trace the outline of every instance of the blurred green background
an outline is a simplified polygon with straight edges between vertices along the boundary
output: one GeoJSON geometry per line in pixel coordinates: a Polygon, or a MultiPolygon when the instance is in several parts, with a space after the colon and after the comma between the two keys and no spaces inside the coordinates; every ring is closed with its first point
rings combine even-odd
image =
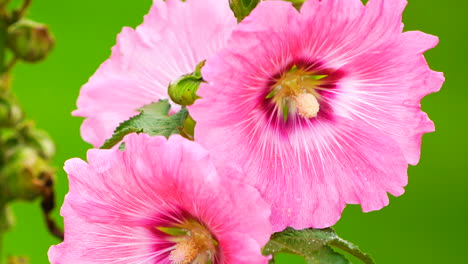
{"type": "MultiPolygon", "coordinates": [[[[447,80],[441,92],[427,96],[423,101],[423,108],[437,124],[437,132],[425,136],[420,164],[409,169],[409,183],[404,196],[392,199],[390,206],[380,211],[364,214],[358,206],[348,206],[336,228],[341,236],[356,243],[364,250],[373,254],[378,264],[413,263],[465,263],[468,238],[467,216],[468,164],[467,121],[468,83],[466,42],[468,38],[467,1],[410,0],[404,19],[406,30],[420,30],[439,36],[442,41],[437,48],[425,54],[433,69],[445,72],[447,80]]],[[[55,140],[58,148],[55,163],[58,169],[58,200],[60,205],[67,190],[67,178],[61,168],[65,160],[72,157],[84,158],[86,151],[90,146],[82,141],[78,132],[82,119],[71,117],[70,112],[75,109],[75,103],[80,87],[109,55],[117,34],[123,26],[137,26],[152,4],[150,0],[129,1],[125,0],[84,0],[78,1],[49,0],[34,1],[29,18],[49,24],[57,39],[56,49],[46,61],[36,65],[19,64],[14,71],[13,87],[29,118],[37,121],[38,127],[47,130],[55,140]]],[[[17,221],[14,229],[6,235],[4,243],[4,255],[29,255],[32,264],[48,263],[46,254],[49,246],[59,242],[47,233],[37,204],[15,203],[14,208],[17,221]]],[[[282,263],[302,263],[296,259],[284,255],[282,263]]],[[[57,209],[54,217],[61,222],[57,209]]]]}

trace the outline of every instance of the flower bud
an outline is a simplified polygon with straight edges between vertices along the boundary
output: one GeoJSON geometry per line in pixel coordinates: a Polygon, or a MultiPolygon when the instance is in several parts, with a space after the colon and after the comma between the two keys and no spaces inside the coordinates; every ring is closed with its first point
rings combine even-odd
{"type": "Polygon", "coordinates": [[[25,144],[30,147],[34,148],[40,155],[43,159],[50,160],[55,154],[55,145],[53,141],[48,134],[48,133],[42,130],[35,128],[33,122],[27,122],[20,128],[19,133],[24,139],[25,144]]]}
{"type": "Polygon", "coordinates": [[[23,118],[23,113],[21,109],[17,103],[13,100],[12,99],[0,98],[0,127],[10,127],[14,126],[20,122],[23,118]]]}
{"type": "Polygon", "coordinates": [[[47,26],[28,20],[20,20],[20,21],[12,25],[8,29],[8,46],[18,58],[28,62],[36,62],[45,58],[52,49],[54,44],[54,39],[47,26]]]}
{"type": "Polygon", "coordinates": [[[181,77],[177,80],[171,83],[168,88],[168,93],[170,97],[173,102],[182,106],[192,105],[195,101],[195,100],[199,98],[196,94],[200,85],[203,81],[201,73],[201,69],[204,65],[205,61],[198,64],[196,69],[194,73],[185,75],[181,77]]]}
{"type": "Polygon", "coordinates": [[[260,1],[261,0],[229,0],[230,6],[235,16],[238,20],[239,22],[243,20],[246,16],[248,16],[253,9],[257,6],[260,1]]]}
{"type": "Polygon", "coordinates": [[[17,199],[26,200],[33,200],[41,196],[43,191],[51,182],[54,176],[54,171],[43,158],[39,155],[35,149],[25,146],[20,146],[9,152],[0,171],[0,182],[2,189],[0,195],[6,202],[17,199]]]}

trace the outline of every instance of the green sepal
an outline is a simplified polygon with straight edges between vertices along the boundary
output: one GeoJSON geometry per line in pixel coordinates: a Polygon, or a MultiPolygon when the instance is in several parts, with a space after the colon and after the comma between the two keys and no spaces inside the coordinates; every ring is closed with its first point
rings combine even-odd
{"type": "Polygon", "coordinates": [[[269,99],[273,98],[276,94],[276,90],[274,89],[264,98],[269,99]]]}
{"type": "Polygon", "coordinates": [[[287,253],[302,256],[308,264],[350,264],[350,261],[343,255],[333,250],[333,246],[351,254],[359,259],[364,263],[369,264],[376,264],[368,254],[364,253],[355,245],[339,237],[332,228],[322,229],[313,229],[297,230],[290,228],[288,228],[281,232],[273,234],[270,240],[264,248],[263,247],[262,253],[267,256],[270,255],[275,256],[279,253],[287,253]]]}
{"type": "Polygon", "coordinates": [[[229,0],[230,5],[231,9],[233,12],[238,21],[239,22],[240,22],[251,13],[252,10],[258,5],[261,0],[229,0]]]}
{"type": "Polygon", "coordinates": [[[194,135],[196,123],[196,121],[189,115],[185,121],[183,126],[179,128],[180,135],[188,139],[193,141],[194,139],[194,135]]]}
{"type": "Polygon", "coordinates": [[[156,229],[168,235],[175,236],[186,236],[187,234],[187,230],[179,228],[163,227],[157,227],[156,229]]]}
{"type": "Polygon", "coordinates": [[[125,151],[126,147],[126,146],[125,142],[123,142],[119,145],[118,149],[121,151],[125,151]]]}
{"type": "Polygon", "coordinates": [[[179,134],[179,129],[184,126],[184,123],[188,116],[188,110],[184,107],[177,113],[169,116],[170,105],[168,100],[161,100],[158,102],[147,105],[137,110],[141,113],[124,122],[119,125],[110,139],[106,140],[100,149],[109,149],[117,144],[127,135],[133,133],[145,133],[152,136],[156,136],[159,135],[167,137],[174,134],[179,134]]]}
{"type": "Polygon", "coordinates": [[[173,102],[182,106],[192,105],[196,100],[200,98],[196,94],[200,85],[203,81],[201,70],[205,63],[205,60],[197,65],[196,69],[193,73],[185,75],[181,77],[177,80],[171,83],[168,88],[168,92],[169,96],[173,102]]]}
{"type": "Polygon", "coordinates": [[[298,69],[297,65],[293,65],[289,71],[287,72],[290,73],[297,71],[298,69]]]}
{"type": "Polygon", "coordinates": [[[296,9],[299,10],[301,9],[299,8],[301,8],[303,4],[306,0],[285,0],[283,1],[291,2],[296,9]]]}
{"type": "Polygon", "coordinates": [[[283,104],[283,108],[282,110],[283,116],[283,120],[285,124],[288,120],[289,116],[289,106],[288,102],[287,102],[283,104]]]}
{"type": "Polygon", "coordinates": [[[312,78],[315,80],[320,80],[325,78],[329,76],[327,75],[311,75],[311,79],[312,78]]]}

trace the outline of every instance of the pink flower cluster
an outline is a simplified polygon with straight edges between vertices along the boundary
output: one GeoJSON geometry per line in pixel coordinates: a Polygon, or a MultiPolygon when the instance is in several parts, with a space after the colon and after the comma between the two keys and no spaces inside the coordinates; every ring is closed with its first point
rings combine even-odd
{"type": "MultiPolygon", "coordinates": [[[[136,108],[167,97],[167,86],[181,76],[192,72],[200,61],[207,61],[202,70],[203,81],[197,93],[201,98],[188,108],[196,123],[194,143],[175,135],[169,138],[130,135],[125,138],[125,150],[89,150],[87,163],[78,159],[67,161],[65,168],[70,178],[70,191],[61,210],[65,218],[66,238],[62,244],[52,247],[49,253],[50,263],[157,263],[178,264],[201,263],[267,263],[269,259],[260,254],[271,234],[289,226],[297,229],[330,227],[338,221],[346,204],[360,204],[365,212],[380,209],[389,203],[387,192],[398,197],[407,183],[407,167],[419,162],[422,134],[434,131],[434,124],[420,108],[420,101],[425,95],[439,90],[444,80],[443,74],[430,70],[422,54],[437,44],[438,38],[418,31],[403,32],[402,15],[406,0],[370,0],[366,6],[359,0],[307,0],[299,11],[286,1],[263,1],[238,25],[227,0],[154,0],[153,7],[137,29],[124,28],[110,57],[82,89],[74,115],[86,118],[81,131],[84,139],[98,148],[110,136],[118,124],[137,114],[136,108]]],[[[173,113],[181,108],[173,104],[173,113]]]]}

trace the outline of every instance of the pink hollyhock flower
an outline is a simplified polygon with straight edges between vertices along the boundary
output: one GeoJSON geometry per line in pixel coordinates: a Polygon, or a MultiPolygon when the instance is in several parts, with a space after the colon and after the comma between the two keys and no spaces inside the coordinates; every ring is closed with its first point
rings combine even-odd
{"type": "Polygon", "coordinates": [[[269,222],[270,208],[255,188],[226,180],[237,172],[232,171],[224,177],[220,177],[207,152],[198,145],[175,135],[168,140],[163,137],[153,137],[133,134],[125,137],[126,150],[89,150],[87,163],[79,159],[72,159],[66,162],[65,169],[69,175],[70,191],[66,197],[61,213],[65,219],[65,241],[49,250],[49,258],[52,264],[93,264],[98,263],[133,264],[156,263],[177,264],[200,263],[267,263],[268,259],[261,255],[261,247],[267,243],[272,230],[269,222]]]}
{"type": "Polygon", "coordinates": [[[106,139],[110,138],[114,130],[120,123],[137,114],[136,110],[142,106],[159,100],[168,98],[167,91],[169,83],[185,74],[192,73],[198,63],[210,57],[223,46],[236,24],[236,20],[230,10],[228,1],[212,0],[188,0],[184,2],[180,0],[154,0],[153,6],[142,24],[135,30],[125,27],[117,39],[117,45],[113,48],[111,57],[105,62],[82,88],[77,104],[79,108],[72,114],[86,118],[81,128],[82,137],[96,147],[101,146],[106,139]]]}
{"type": "Polygon", "coordinates": [[[422,53],[438,44],[437,37],[416,31],[402,32],[402,12],[406,4],[406,0],[370,0],[365,7],[360,0],[308,0],[299,12],[289,3],[280,1],[263,1],[234,31],[226,47],[205,63],[202,73],[208,84],[201,84],[198,94],[201,98],[189,110],[197,122],[195,139],[209,149],[220,163],[227,161],[243,165],[246,172],[246,181],[255,185],[273,206],[272,219],[276,231],[288,226],[300,229],[310,227],[322,228],[336,224],[346,204],[361,204],[365,212],[381,209],[389,203],[387,192],[395,196],[403,194],[407,179],[407,164],[417,164],[420,156],[421,137],[425,133],[434,131],[434,125],[420,108],[420,99],[426,95],[439,90],[444,80],[443,74],[430,70],[422,53]]]}

